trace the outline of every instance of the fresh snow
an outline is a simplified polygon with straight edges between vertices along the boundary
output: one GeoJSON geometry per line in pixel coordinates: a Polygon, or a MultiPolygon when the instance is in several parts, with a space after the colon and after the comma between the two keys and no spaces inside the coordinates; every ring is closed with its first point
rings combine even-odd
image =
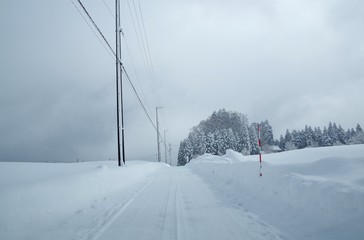
{"type": "Polygon", "coordinates": [[[115,162],[62,163],[18,163],[0,162],[0,239],[52,239],[56,240],[73,239],[111,240],[116,239],[262,239],[364,239],[364,145],[304,149],[287,152],[263,155],[263,176],[259,178],[259,167],[258,156],[244,156],[230,150],[223,156],[204,155],[194,159],[184,167],[170,167],[165,164],[139,161],[129,161],[126,167],[117,167],[115,162]]]}
{"type": "Polygon", "coordinates": [[[91,239],[95,229],[101,226],[121,210],[128,201],[135,195],[152,179],[159,169],[168,167],[162,164],[134,161],[129,163],[127,167],[118,168],[115,162],[62,163],[0,163],[0,239],[91,239]]]}
{"type": "Polygon", "coordinates": [[[262,219],[283,232],[287,239],[364,239],[364,145],[343,146],[320,148],[311,148],[280,153],[263,155],[263,176],[259,178],[259,163],[258,156],[243,156],[235,152],[228,150],[226,155],[221,157],[209,155],[200,156],[189,163],[189,167],[197,174],[205,179],[209,185],[220,197],[221,201],[228,202],[237,207],[258,215],[262,219]]]}

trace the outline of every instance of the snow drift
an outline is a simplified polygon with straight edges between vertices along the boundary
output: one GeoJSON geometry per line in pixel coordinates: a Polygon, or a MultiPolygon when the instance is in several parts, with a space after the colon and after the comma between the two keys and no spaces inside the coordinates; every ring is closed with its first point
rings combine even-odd
{"type": "MultiPolygon", "coordinates": [[[[274,230],[274,236],[284,239],[304,240],[309,239],[364,239],[364,145],[346,146],[305,149],[267,155],[263,155],[263,177],[259,177],[259,165],[258,156],[245,156],[229,150],[224,156],[203,155],[191,161],[187,166],[180,169],[167,168],[166,164],[137,161],[128,162],[128,166],[120,168],[113,162],[63,163],[12,163],[0,162],[0,239],[12,240],[17,239],[97,239],[100,229],[104,229],[126,209],[137,196],[150,196],[157,192],[162,192],[163,203],[158,205],[161,212],[151,211],[154,205],[134,206],[143,217],[144,212],[150,220],[155,217],[160,221],[167,218],[185,219],[181,225],[192,226],[202,233],[207,231],[206,216],[220,216],[215,220],[209,222],[223,221],[221,209],[239,217],[239,232],[257,232],[249,237],[256,240],[258,235],[266,239],[275,239],[264,234],[267,229],[274,230]],[[206,192],[212,197],[211,188],[216,196],[210,201],[220,205],[211,209],[194,210],[198,206],[206,206],[200,202],[193,206],[185,196],[197,196],[193,198],[207,201],[206,192]],[[203,179],[210,187],[199,181],[199,189],[194,184],[198,178],[203,179]],[[178,206],[180,214],[189,213],[190,218],[176,214],[178,206]],[[194,218],[203,212],[202,219],[194,218]],[[158,212],[153,217],[150,212],[158,212]],[[168,208],[171,214],[166,216],[168,208]],[[151,186],[150,191],[143,192],[151,186]],[[166,184],[159,184],[163,180],[166,184]],[[178,176],[172,175],[179,172],[178,176]],[[168,202],[163,196],[167,196],[168,202]]],[[[211,235],[218,236],[214,231],[221,231],[214,226],[211,230],[211,235]]],[[[144,197],[133,203],[145,202],[144,197]]],[[[174,234],[169,232],[159,229],[164,234],[174,234]]],[[[130,229],[144,228],[137,225],[130,229]]],[[[227,226],[230,220],[220,224],[227,226]]]]}
{"type": "Polygon", "coordinates": [[[203,177],[216,192],[221,196],[222,202],[232,202],[237,207],[241,207],[257,215],[286,234],[288,239],[362,239],[364,235],[364,145],[345,146],[306,149],[274,154],[263,155],[263,177],[259,177],[259,163],[258,156],[244,156],[230,150],[223,156],[203,155],[191,161],[188,165],[194,172],[203,177]]]}
{"type": "Polygon", "coordinates": [[[117,167],[116,162],[59,163],[12,163],[0,162],[0,239],[87,239],[93,234],[91,230],[101,224],[101,220],[113,217],[128,201],[150,181],[159,169],[166,167],[166,164],[151,163],[139,161],[128,162],[128,167],[117,167]]]}

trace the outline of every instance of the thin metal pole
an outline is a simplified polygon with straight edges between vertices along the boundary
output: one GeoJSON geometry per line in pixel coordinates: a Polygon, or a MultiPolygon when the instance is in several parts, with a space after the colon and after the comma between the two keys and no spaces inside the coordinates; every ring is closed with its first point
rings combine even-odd
{"type": "Polygon", "coordinates": [[[160,135],[159,128],[158,113],[158,109],[162,107],[158,107],[157,105],[156,110],[156,117],[157,133],[157,146],[158,150],[157,154],[158,162],[161,162],[160,149],[160,135]]]}
{"type": "Polygon", "coordinates": [[[165,153],[165,162],[167,165],[167,147],[166,132],[169,130],[164,130],[164,139],[165,153]]]}
{"type": "Polygon", "coordinates": [[[120,144],[120,122],[119,103],[119,75],[120,71],[119,52],[119,36],[120,38],[119,31],[119,17],[120,19],[119,12],[119,4],[120,6],[119,0],[115,0],[115,17],[116,45],[116,91],[117,111],[117,139],[118,159],[118,166],[121,166],[120,144]]]}
{"type": "Polygon", "coordinates": [[[170,166],[172,166],[171,161],[171,153],[172,147],[171,149],[171,144],[169,144],[169,154],[170,162],[170,166]]]}
{"type": "Polygon", "coordinates": [[[261,129],[259,124],[259,122],[257,126],[258,128],[258,141],[259,151],[259,155],[260,169],[259,176],[262,176],[262,152],[261,137],[260,139],[261,135],[261,129]]]}
{"type": "Polygon", "coordinates": [[[118,33],[117,33],[119,37],[118,36],[119,44],[118,42],[119,48],[119,60],[120,74],[119,79],[120,77],[120,94],[121,114],[121,122],[122,140],[122,158],[124,166],[125,164],[125,137],[124,139],[125,133],[124,124],[123,97],[123,82],[122,73],[123,73],[121,60],[122,40],[121,35],[122,33],[120,15],[120,0],[118,0],[119,4],[118,9],[119,14],[118,17],[118,33]]]}

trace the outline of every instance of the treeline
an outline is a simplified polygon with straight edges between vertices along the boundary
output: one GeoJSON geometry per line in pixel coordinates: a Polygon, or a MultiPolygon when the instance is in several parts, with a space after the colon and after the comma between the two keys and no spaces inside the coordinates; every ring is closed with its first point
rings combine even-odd
{"type": "MultiPolygon", "coordinates": [[[[257,122],[249,124],[247,115],[222,109],[214,113],[206,120],[200,122],[197,126],[193,127],[188,136],[185,140],[181,141],[178,153],[178,165],[184,165],[192,159],[205,153],[209,153],[215,155],[221,155],[225,154],[228,148],[246,155],[259,154],[257,122]]],[[[331,123],[322,130],[318,127],[313,128],[307,125],[304,130],[298,131],[294,130],[291,132],[287,130],[285,136],[281,135],[279,140],[274,140],[272,128],[267,120],[260,122],[262,150],[266,153],[277,151],[285,151],[310,147],[315,147],[364,143],[364,134],[362,129],[358,123],[355,131],[353,128],[346,131],[339,125],[331,123]]]]}
{"type": "MultiPolygon", "coordinates": [[[[205,153],[209,153],[215,155],[224,155],[227,149],[231,149],[235,151],[243,153],[244,155],[259,154],[257,124],[255,123],[249,124],[247,115],[235,112],[226,111],[225,108],[214,113],[206,120],[200,122],[200,124],[192,128],[187,138],[180,143],[178,155],[178,165],[184,165],[192,159],[205,153]]],[[[261,138],[263,146],[270,146],[274,145],[273,131],[267,120],[261,123],[261,138]]]]}
{"type": "Polygon", "coordinates": [[[327,128],[326,125],[322,131],[320,127],[313,127],[305,125],[305,128],[299,131],[293,130],[291,133],[287,128],[285,135],[281,135],[279,140],[276,140],[276,144],[284,151],[306,148],[307,147],[319,147],[340,145],[363,144],[364,142],[364,134],[363,130],[359,124],[357,124],[356,129],[352,128],[345,131],[341,126],[334,123],[330,122],[327,128]]]}

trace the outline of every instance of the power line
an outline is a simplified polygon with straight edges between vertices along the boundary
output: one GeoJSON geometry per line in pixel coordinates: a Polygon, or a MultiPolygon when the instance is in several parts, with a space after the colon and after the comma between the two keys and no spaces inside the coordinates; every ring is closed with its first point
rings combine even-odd
{"type": "MultiPolygon", "coordinates": [[[[121,66],[127,79],[131,86],[138,100],[147,116],[151,123],[155,129],[156,130],[157,130],[160,136],[161,136],[159,131],[157,127],[154,123],[152,119],[148,113],[146,109],[137,92],[137,91],[134,86],[125,68],[123,64],[121,66]]],[[[164,140],[161,141],[165,144],[164,140]]]]}
{"type": "MultiPolygon", "coordinates": [[[[131,52],[127,43],[126,39],[123,34],[123,36],[125,43],[125,44],[127,51],[128,54],[134,71],[135,77],[136,75],[137,81],[138,81],[142,96],[146,102],[147,103],[148,103],[148,100],[145,95],[141,84],[140,81],[140,79],[135,66],[133,59],[131,55],[131,52]]],[[[146,103],[146,105],[148,109],[150,114],[152,112],[150,106],[147,104],[146,103]]]]}
{"type": "Polygon", "coordinates": [[[158,105],[158,99],[156,90],[154,85],[153,84],[153,78],[151,70],[150,70],[148,58],[141,29],[140,27],[139,18],[136,9],[134,1],[133,2],[134,11],[135,17],[135,21],[134,19],[133,13],[129,0],[127,0],[127,3],[134,30],[137,40],[140,52],[144,65],[147,77],[149,80],[151,84],[152,93],[153,93],[155,101],[155,104],[158,105]]]}
{"type": "MultiPolygon", "coordinates": [[[[122,36],[124,40],[128,55],[130,59],[134,72],[135,75],[138,81],[143,98],[147,101],[142,88],[141,85],[139,77],[137,73],[135,65],[131,55],[131,52],[128,46],[127,41],[123,32],[122,31],[122,36]]],[[[115,18],[115,17],[112,12],[108,5],[105,1],[106,0],[102,0],[105,6],[110,14],[110,15],[114,20],[115,18]]],[[[147,105],[148,108],[151,113],[150,107],[147,105]]]]}
{"type": "MultiPolygon", "coordinates": [[[[125,68],[120,58],[117,58],[117,60],[120,64],[120,66],[124,73],[128,81],[132,88],[132,89],[136,96],[145,113],[153,126],[158,132],[160,134],[157,128],[152,119],[147,111],[145,106],[142,101],[135,87],[130,78],[128,73],[125,68]]],[[[115,52],[95,22],[82,3],[81,0],[78,0],[78,1],[82,8],[85,12],[92,23],[102,37],[105,42],[109,48],[112,53],[113,53],[116,58],[117,56],[115,52]]],[[[162,142],[165,144],[164,140],[162,138],[162,142]]],[[[74,2],[72,0],[70,1],[74,2]]]]}
{"type": "Polygon", "coordinates": [[[145,27],[143,14],[140,2],[139,0],[138,1],[139,8],[141,20],[142,22],[142,26],[145,38],[146,46],[149,58],[151,70],[152,72],[152,79],[154,82],[158,99],[161,103],[160,93],[159,95],[158,85],[156,81],[154,68],[149,46],[148,39],[145,27]]]}
{"type": "Polygon", "coordinates": [[[105,1],[106,0],[102,0],[104,4],[108,10],[108,11],[112,17],[114,20],[115,18],[115,17],[108,5],[105,1]]]}
{"type": "Polygon", "coordinates": [[[82,3],[81,0],[77,0],[83,9],[84,11],[87,15],[92,23],[103,39],[109,48],[116,57],[116,54],[105,37],[101,31],[92,18],[88,12],[85,7],[82,3]]]}
{"type": "Polygon", "coordinates": [[[73,5],[81,16],[92,31],[101,44],[111,57],[112,59],[113,57],[109,51],[109,50],[105,45],[105,44],[100,38],[90,24],[86,19],[82,13],[81,12],[76,5],[73,0],[70,0],[73,5]]]}

